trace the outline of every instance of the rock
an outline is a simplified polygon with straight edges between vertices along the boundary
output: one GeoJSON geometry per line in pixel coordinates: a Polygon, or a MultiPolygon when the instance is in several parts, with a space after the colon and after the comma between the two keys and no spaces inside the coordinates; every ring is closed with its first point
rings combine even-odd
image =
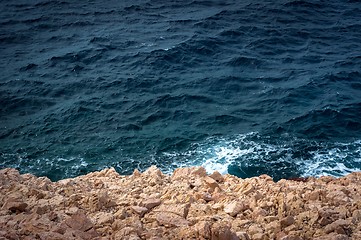
{"type": "Polygon", "coordinates": [[[265,231],[270,234],[276,234],[281,231],[281,225],[279,221],[275,220],[275,221],[268,223],[265,227],[265,231]]]}
{"type": "Polygon", "coordinates": [[[145,200],[144,200],[141,205],[149,210],[155,207],[160,205],[161,204],[161,200],[158,198],[150,198],[145,200]]]}
{"type": "Polygon", "coordinates": [[[176,214],[182,217],[183,218],[187,218],[187,217],[191,204],[163,204],[161,205],[152,211],[157,212],[168,212],[176,214]]]}
{"type": "Polygon", "coordinates": [[[78,230],[83,232],[91,230],[94,227],[93,224],[87,216],[83,213],[78,212],[78,213],[65,220],[65,224],[69,227],[75,230],[78,230]]]}
{"type": "Polygon", "coordinates": [[[361,239],[361,173],[355,173],[339,178],[309,178],[305,181],[294,181],[282,180],[275,182],[268,176],[264,175],[247,179],[240,179],[231,175],[221,175],[216,172],[208,176],[204,168],[195,167],[176,170],[171,177],[164,174],[154,166],[142,173],[135,171],[133,176],[122,176],[116,173],[114,169],[107,169],[70,179],[53,182],[45,178],[38,178],[30,174],[21,175],[16,170],[6,169],[0,170],[0,239],[154,239],[262,239],[290,240],[313,239],[329,239],[333,240],[354,239],[361,239]]]}
{"type": "Polygon", "coordinates": [[[280,220],[281,227],[283,228],[287,227],[291,225],[295,222],[294,218],[292,216],[288,216],[280,220]]]}
{"type": "Polygon", "coordinates": [[[211,230],[212,235],[211,238],[213,240],[239,240],[239,238],[236,234],[231,231],[230,227],[224,224],[218,223],[214,223],[211,230]]]}
{"type": "Polygon", "coordinates": [[[206,192],[207,193],[203,193],[202,198],[204,200],[207,202],[214,200],[213,199],[212,195],[210,193],[206,192]]]}
{"type": "Polygon", "coordinates": [[[207,176],[206,170],[202,167],[193,167],[191,168],[179,168],[174,171],[172,176],[171,178],[174,182],[174,180],[185,179],[189,179],[192,175],[194,176],[203,177],[207,176]]]}
{"type": "Polygon", "coordinates": [[[147,170],[142,174],[147,175],[153,178],[157,178],[162,177],[163,174],[162,173],[155,165],[153,165],[147,169],[147,170]]]}
{"type": "Polygon", "coordinates": [[[253,235],[258,234],[263,234],[264,231],[263,230],[260,226],[256,224],[252,224],[248,229],[248,232],[251,236],[252,234],[252,239],[253,239],[253,235]]]}
{"type": "Polygon", "coordinates": [[[114,217],[112,213],[103,212],[99,212],[101,213],[97,214],[96,221],[97,225],[101,225],[102,226],[108,224],[112,224],[114,220],[114,217]]]}
{"type": "Polygon", "coordinates": [[[64,236],[62,234],[55,232],[40,232],[42,233],[38,233],[39,239],[44,240],[50,239],[53,240],[64,240],[64,236]]]}
{"type": "Polygon", "coordinates": [[[330,234],[319,237],[314,239],[315,240],[350,240],[350,238],[346,235],[334,233],[330,233],[330,234]]]}
{"type": "Polygon", "coordinates": [[[212,178],[208,176],[205,176],[207,177],[203,177],[205,178],[203,179],[207,186],[213,191],[216,189],[214,188],[219,188],[219,183],[218,185],[217,181],[212,178]]]}
{"type": "Polygon", "coordinates": [[[145,213],[146,214],[148,212],[148,208],[139,206],[132,206],[131,208],[133,211],[134,212],[140,216],[141,217],[143,217],[145,213]]]}
{"type": "Polygon", "coordinates": [[[194,228],[197,233],[198,238],[210,239],[211,237],[211,223],[210,223],[206,221],[201,221],[194,225],[194,228]]]}
{"type": "Polygon", "coordinates": [[[138,169],[134,169],[132,176],[135,177],[140,177],[141,175],[141,174],[138,169]]]}
{"type": "Polygon", "coordinates": [[[211,175],[208,176],[210,177],[219,183],[220,183],[224,182],[224,178],[218,171],[214,171],[211,175]]]}
{"type": "Polygon", "coordinates": [[[252,236],[252,240],[263,240],[268,238],[267,235],[266,235],[262,233],[257,233],[252,236]]]}
{"type": "Polygon", "coordinates": [[[298,236],[292,235],[287,235],[279,239],[282,240],[302,240],[302,238],[298,236]]]}
{"type": "Polygon", "coordinates": [[[246,195],[247,195],[254,191],[255,189],[253,185],[251,184],[246,184],[243,188],[242,193],[246,195]]]}
{"type": "Polygon", "coordinates": [[[24,212],[28,206],[28,204],[20,200],[11,198],[10,199],[9,198],[5,204],[4,203],[3,209],[9,210],[10,211],[19,213],[20,212],[24,212]]]}
{"type": "Polygon", "coordinates": [[[242,210],[246,209],[244,205],[241,203],[237,201],[232,201],[232,202],[227,204],[224,208],[224,212],[225,212],[231,216],[234,217],[241,211],[244,211],[242,210]]]}
{"type": "Polygon", "coordinates": [[[241,240],[251,240],[249,236],[246,232],[236,232],[237,237],[241,240]]]}
{"type": "Polygon", "coordinates": [[[189,222],[187,220],[180,216],[174,213],[170,212],[157,212],[155,216],[156,216],[156,219],[159,224],[166,227],[175,227],[188,226],[189,224],[189,222]]]}
{"type": "Polygon", "coordinates": [[[308,199],[312,201],[314,201],[319,200],[320,196],[319,191],[315,191],[311,192],[308,196],[308,199]]]}
{"type": "Polygon", "coordinates": [[[336,232],[340,234],[346,234],[345,229],[346,227],[347,229],[350,223],[348,221],[341,219],[335,221],[330,224],[328,224],[325,228],[325,233],[327,233],[327,234],[332,232],[336,232]]]}
{"type": "Polygon", "coordinates": [[[132,239],[136,240],[140,239],[137,233],[137,230],[131,227],[125,227],[118,231],[114,234],[114,239],[132,239]]]}
{"type": "Polygon", "coordinates": [[[354,223],[358,223],[361,222],[361,210],[354,210],[352,214],[352,220],[354,223]]]}
{"type": "Polygon", "coordinates": [[[192,175],[197,175],[195,176],[203,177],[207,176],[206,169],[203,167],[195,167],[191,168],[192,170],[192,175]]]}

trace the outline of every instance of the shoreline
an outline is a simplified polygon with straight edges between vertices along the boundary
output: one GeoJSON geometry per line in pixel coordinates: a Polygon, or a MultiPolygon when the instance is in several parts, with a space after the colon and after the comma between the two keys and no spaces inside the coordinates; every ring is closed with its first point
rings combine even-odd
{"type": "Polygon", "coordinates": [[[284,240],[295,239],[361,239],[361,172],[352,173],[340,178],[330,177],[292,179],[275,182],[267,175],[243,179],[228,174],[222,175],[217,172],[208,175],[203,167],[177,168],[172,175],[165,175],[157,168],[153,166],[141,173],[136,169],[132,175],[121,176],[112,168],[54,182],[45,177],[36,177],[30,174],[20,174],[16,169],[0,169],[0,239],[176,239],[280,239],[284,240]]]}

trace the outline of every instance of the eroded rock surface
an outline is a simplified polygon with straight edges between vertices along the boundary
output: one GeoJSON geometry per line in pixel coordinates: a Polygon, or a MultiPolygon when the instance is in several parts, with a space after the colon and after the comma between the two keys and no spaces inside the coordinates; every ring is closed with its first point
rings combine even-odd
{"type": "Polygon", "coordinates": [[[65,179],[54,183],[43,177],[38,178],[29,174],[20,174],[14,169],[0,169],[0,239],[210,239],[214,240],[239,239],[361,239],[361,173],[353,173],[342,178],[323,177],[298,180],[282,180],[276,183],[267,175],[246,179],[242,179],[229,175],[222,175],[216,172],[208,176],[205,169],[200,167],[178,169],[170,176],[164,174],[154,166],[142,173],[136,170],[131,176],[121,176],[112,168],[71,179],[65,179]]]}

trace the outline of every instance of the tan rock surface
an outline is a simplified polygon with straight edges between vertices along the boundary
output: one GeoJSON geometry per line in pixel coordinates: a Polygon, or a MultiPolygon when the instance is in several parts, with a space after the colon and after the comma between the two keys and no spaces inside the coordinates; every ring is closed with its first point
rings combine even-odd
{"type": "Polygon", "coordinates": [[[229,175],[220,175],[217,171],[209,176],[203,167],[182,168],[175,171],[172,176],[165,175],[154,166],[142,173],[137,170],[130,176],[121,176],[113,169],[106,169],[75,178],[53,182],[43,177],[38,178],[30,174],[20,174],[14,169],[0,169],[0,239],[212,239],[361,239],[361,173],[353,173],[342,178],[328,177],[274,181],[267,175],[246,179],[242,179],[229,175]]]}

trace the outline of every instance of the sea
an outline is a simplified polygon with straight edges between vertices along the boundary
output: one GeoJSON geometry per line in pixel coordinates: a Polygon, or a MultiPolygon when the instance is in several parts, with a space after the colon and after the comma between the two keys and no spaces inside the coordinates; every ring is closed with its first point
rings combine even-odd
{"type": "Polygon", "coordinates": [[[18,169],[22,173],[30,173],[56,180],[73,177],[113,166],[121,174],[131,174],[135,168],[143,171],[153,164],[169,175],[178,167],[204,166],[209,173],[216,171],[244,178],[267,174],[276,181],[283,178],[331,176],[339,177],[355,171],[361,171],[361,0],[161,0],[0,0],[0,169],[10,167],[18,169]]]}

